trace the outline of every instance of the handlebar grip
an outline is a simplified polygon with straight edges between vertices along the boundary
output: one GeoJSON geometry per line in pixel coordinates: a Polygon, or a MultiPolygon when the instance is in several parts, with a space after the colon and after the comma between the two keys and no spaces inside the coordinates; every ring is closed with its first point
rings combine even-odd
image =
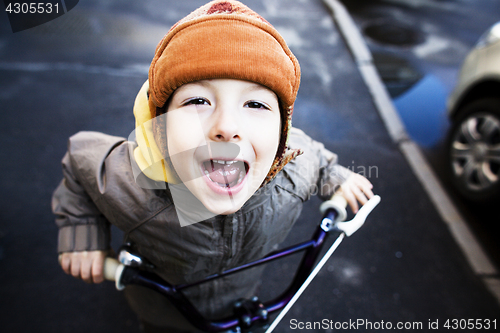
{"type": "Polygon", "coordinates": [[[322,203],[320,207],[320,211],[323,215],[328,209],[334,209],[338,214],[335,222],[339,221],[343,221],[346,219],[347,215],[346,206],[347,208],[347,203],[346,199],[342,196],[340,192],[335,192],[329,200],[322,203]]]}
{"type": "Polygon", "coordinates": [[[348,204],[346,199],[345,198],[341,193],[343,192],[339,191],[335,193],[334,193],[330,199],[330,201],[332,201],[339,205],[341,207],[346,208],[348,204]]]}
{"type": "Polygon", "coordinates": [[[124,285],[120,283],[121,277],[121,276],[125,267],[125,266],[115,259],[110,257],[107,257],[104,262],[104,266],[103,270],[105,279],[111,281],[115,281],[116,288],[119,290],[123,290],[124,289],[124,285]]]}
{"type": "Polygon", "coordinates": [[[104,262],[104,270],[103,268],[104,274],[104,278],[107,280],[111,281],[115,281],[115,278],[116,272],[120,264],[116,259],[109,257],[107,257],[104,262]]]}

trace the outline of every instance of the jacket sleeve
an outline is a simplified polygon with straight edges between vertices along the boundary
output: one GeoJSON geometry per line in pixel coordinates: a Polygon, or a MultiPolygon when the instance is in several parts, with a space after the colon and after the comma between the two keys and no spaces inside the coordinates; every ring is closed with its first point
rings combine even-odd
{"type": "Polygon", "coordinates": [[[90,251],[95,250],[107,250],[110,245],[110,224],[97,207],[89,193],[94,192],[93,188],[96,181],[88,177],[89,173],[81,171],[90,168],[98,170],[104,159],[102,151],[104,146],[111,144],[111,148],[116,140],[109,140],[105,143],[97,142],[93,132],[82,132],[70,138],[68,151],[62,160],[63,179],[55,191],[52,198],[52,209],[56,217],[56,224],[59,228],[58,239],[58,252],[90,251]]]}
{"type": "Polygon", "coordinates": [[[312,195],[317,195],[323,200],[327,200],[352,173],[352,171],[338,164],[338,156],[324,147],[322,143],[314,140],[307,135],[301,130],[296,128],[292,128],[290,139],[290,144],[291,148],[300,148],[304,153],[291,162],[292,168],[288,168],[288,173],[295,179],[295,183],[301,183],[300,190],[301,196],[307,199],[312,195]]]}

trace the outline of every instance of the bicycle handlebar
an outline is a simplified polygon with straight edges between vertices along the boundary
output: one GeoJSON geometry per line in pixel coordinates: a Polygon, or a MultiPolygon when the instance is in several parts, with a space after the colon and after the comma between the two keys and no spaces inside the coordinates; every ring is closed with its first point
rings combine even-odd
{"type": "MultiPolygon", "coordinates": [[[[320,208],[320,212],[325,215],[328,209],[334,209],[337,213],[336,219],[337,223],[346,219],[347,213],[346,214],[347,201],[341,194],[337,192],[327,201],[323,202],[320,208]]],[[[116,282],[121,274],[125,266],[116,259],[111,257],[106,257],[104,264],[104,278],[107,280],[116,282]]]]}
{"type": "Polygon", "coordinates": [[[380,200],[380,196],[375,196],[365,204],[350,222],[342,222],[347,215],[345,208],[348,204],[341,195],[337,194],[321,205],[320,209],[324,215],[321,223],[317,228],[311,240],[271,253],[263,258],[241,266],[211,276],[191,284],[173,286],[168,283],[153,273],[134,267],[127,266],[112,258],[105,258],[104,269],[105,279],[114,281],[118,290],[122,290],[127,284],[136,284],[148,287],[159,292],[168,298],[192,324],[202,331],[213,332],[218,332],[238,327],[245,329],[250,327],[254,322],[266,322],[269,314],[283,309],[294,297],[298,298],[298,291],[303,288],[307,280],[312,280],[313,267],[320,252],[328,232],[333,231],[339,235],[336,242],[338,247],[344,236],[349,236],[362,226],[367,216],[380,200]],[[234,307],[236,315],[215,321],[211,321],[204,318],[183,294],[180,290],[186,288],[247,269],[304,250],[306,250],[291,285],[278,297],[268,302],[262,303],[256,298],[239,302],[239,306],[234,307]]]}
{"type": "Polygon", "coordinates": [[[117,260],[115,258],[107,257],[104,262],[104,278],[107,280],[111,281],[115,281],[116,288],[119,290],[123,290],[125,287],[121,282],[121,276],[126,266],[121,263],[117,260]]]}

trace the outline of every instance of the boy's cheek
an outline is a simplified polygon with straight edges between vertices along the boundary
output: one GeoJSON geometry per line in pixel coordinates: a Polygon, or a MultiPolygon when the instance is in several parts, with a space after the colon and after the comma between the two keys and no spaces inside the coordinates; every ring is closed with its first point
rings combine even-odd
{"type": "Polygon", "coordinates": [[[270,163],[265,163],[258,161],[256,161],[250,164],[250,170],[252,177],[250,177],[250,182],[249,184],[251,188],[260,187],[261,184],[265,177],[269,171],[270,167],[270,163]],[[269,167],[266,165],[269,164],[269,167]]]}
{"type": "Polygon", "coordinates": [[[205,144],[206,141],[202,124],[199,116],[191,112],[183,112],[176,110],[171,112],[167,112],[165,119],[166,122],[167,140],[169,144],[169,150],[173,154],[183,153],[183,151],[195,148],[201,144],[205,144]]]}

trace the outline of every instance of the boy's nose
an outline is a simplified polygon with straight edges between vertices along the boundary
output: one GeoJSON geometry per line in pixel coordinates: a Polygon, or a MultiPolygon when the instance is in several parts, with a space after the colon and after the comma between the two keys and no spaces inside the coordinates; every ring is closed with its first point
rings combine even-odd
{"type": "Polygon", "coordinates": [[[223,110],[222,108],[216,111],[216,116],[215,118],[209,134],[211,140],[216,141],[221,141],[232,142],[241,140],[240,126],[238,117],[235,111],[228,109],[224,108],[223,110]]]}

